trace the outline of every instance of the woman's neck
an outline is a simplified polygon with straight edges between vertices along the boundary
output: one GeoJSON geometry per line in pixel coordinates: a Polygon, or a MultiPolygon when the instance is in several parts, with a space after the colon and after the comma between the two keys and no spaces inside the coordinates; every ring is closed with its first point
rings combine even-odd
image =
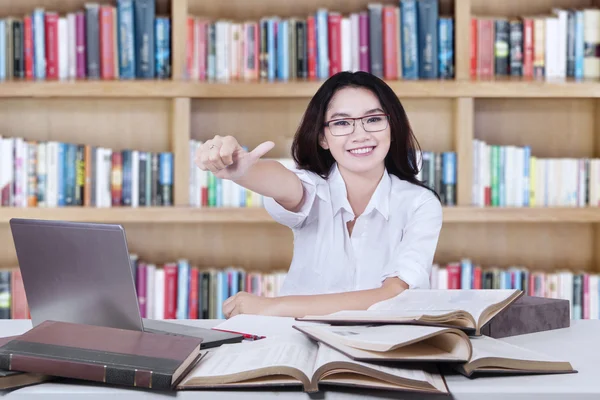
{"type": "Polygon", "coordinates": [[[348,199],[356,218],[363,213],[378,185],[382,177],[385,167],[382,165],[381,167],[370,171],[367,173],[355,173],[339,167],[340,172],[345,182],[348,199]]]}

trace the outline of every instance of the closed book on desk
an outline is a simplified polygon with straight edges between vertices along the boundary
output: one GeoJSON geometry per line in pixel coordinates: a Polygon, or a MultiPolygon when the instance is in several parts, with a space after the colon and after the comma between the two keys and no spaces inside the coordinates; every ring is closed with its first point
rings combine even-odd
{"type": "Polygon", "coordinates": [[[346,310],[326,315],[305,316],[296,320],[302,321],[323,322],[334,324],[413,324],[454,327],[461,329],[470,334],[481,335],[481,328],[523,294],[522,290],[478,289],[474,290],[470,289],[417,289],[415,290],[406,290],[393,298],[374,304],[366,310],[346,310]]]}
{"type": "MultiPolygon", "coordinates": [[[[16,371],[11,371],[3,369],[0,369],[0,390],[13,389],[43,382],[51,379],[53,377],[47,375],[32,373],[27,373],[16,371]]],[[[17,338],[17,336],[6,337],[0,338],[0,347],[11,340],[17,338]]]]}
{"type": "Polygon", "coordinates": [[[570,300],[529,296],[522,296],[488,322],[481,330],[482,334],[494,338],[500,338],[532,333],[556,329],[566,328],[570,326],[570,300]]]}
{"type": "Polygon", "coordinates": [[[211,349],[180,383],[178,389],[192,389],[269,388],[285,386],[296,386],[307,392],[318,392],[321,386],[342,386],[424,393],[448,393],[447,387],[435,364],[431,363],[412,364],[403,367],[356,361],[325,345],[313,341],[304,335],[293,334],[234,344],[227,344],[215,349],[211,349]]]}
{"type": "Polygon", "coordinates": [[[179,336],[156,334],[130,330],[53,321],[46,321],[0,347],[0,369],[50,375],[60,377],[161,390],[171,390],[181,377],[199,359],[201,339],[179,336]]]}

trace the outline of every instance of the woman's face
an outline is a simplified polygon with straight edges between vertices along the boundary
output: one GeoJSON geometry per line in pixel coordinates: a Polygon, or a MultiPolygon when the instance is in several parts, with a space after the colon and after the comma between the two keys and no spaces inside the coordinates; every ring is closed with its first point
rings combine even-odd
{"type": "Polygon", "coordinates": [[[355,173],[367,173],[371,171],[380,171],[384,165],[384,161],[390,147],[391,133],[388,119],[376,95],[367,89],[361,88],[345,88],[336,92],[332,98],[325,115],[325,123],[330,125],[324,127],[320,145],[325,149],[329,149],[332,155],[340,167],[355,173]],[[353,121],[347,118],[364,118],[353,121]]]}

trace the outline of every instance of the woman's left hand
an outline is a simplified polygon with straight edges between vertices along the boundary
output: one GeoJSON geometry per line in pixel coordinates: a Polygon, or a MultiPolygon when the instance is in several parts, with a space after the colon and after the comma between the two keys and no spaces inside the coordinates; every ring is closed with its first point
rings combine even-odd
{"type": "Polygon", "coordinates": [[[241,314],[268,315],[272,315],[273,309],[277,299],[275,298],[259,296],[242,291],[229,298],[224,302],[222,307],[224,316],[228,319],[236,315],[241,314]]]}

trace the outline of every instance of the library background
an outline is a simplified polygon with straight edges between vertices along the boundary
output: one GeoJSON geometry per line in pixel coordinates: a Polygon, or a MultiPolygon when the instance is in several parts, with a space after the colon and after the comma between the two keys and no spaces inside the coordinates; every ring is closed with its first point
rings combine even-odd
{"type": "Polygon", "coordinates": [[[270,220],[260,196],[194,168],[194,148],[215,135],[232,135],[250,149],[268,139],[277,146],[267,155],[291,166],[290,144],[306,104],[324,79],[341,70],[366,70],[385,79],[402,101],[423,151],[421,177],[439,192],[444,202],[444,222],[432,270],[431,288],[520,288],[530,295],[570,299],[573,319],[596,318],[600,316],[598,277],[600,270],[600,79],[600,0],[387,0],[376,2],[365,0],[98,0],[0,0],[0,318],[28,318],[28,309],[8,222],[13,217],[120,223],[126,231],[143,318],[222,318],[221,302],[239,290],[275,297],[292,257],[292,232],[270,220]]]}

